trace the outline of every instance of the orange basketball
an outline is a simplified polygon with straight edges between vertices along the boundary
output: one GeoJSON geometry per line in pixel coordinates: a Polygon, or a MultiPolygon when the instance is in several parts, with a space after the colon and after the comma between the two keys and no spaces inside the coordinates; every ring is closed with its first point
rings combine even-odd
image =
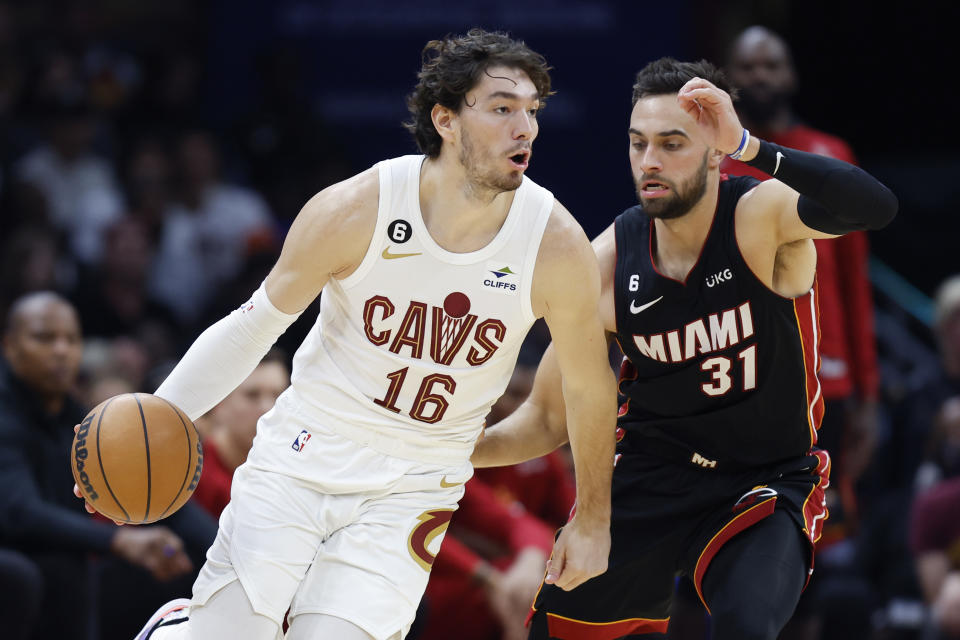
{"type": "Polygon", "coordinates": [[[71,464],[74,478],[85,500],[100,513],[115,521],[138,524],[155,522],[176,512],[191,496],[200,478],[203,459],[202,449],[197,428],[182,411],[166,400],[147,393],[127,393],[115,396],[99,404],[83,420],[75,437],[71,453],[71,464]]]}

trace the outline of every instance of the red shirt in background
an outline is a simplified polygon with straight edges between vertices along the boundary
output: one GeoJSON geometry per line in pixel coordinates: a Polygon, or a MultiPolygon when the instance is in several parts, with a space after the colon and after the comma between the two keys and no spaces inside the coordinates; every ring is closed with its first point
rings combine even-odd
{"type": "MultiPolygon", "coordinates": [[[[867,270],[868,244],[865,232],[855,232],[835,239],[814,241],[818,252],[817,268],[819,289],[822,368],[819,373],[824,399],[831,400],[845,398],[856,392],[865,399],[876,398],[879,381],[874,338],[873,303],[867,270]]],[[[787,147],[831,157],[855,164],[855,158],[849,146],[841,139],[802,125],[798,125],[778,134],[758,133],[759,137],[787,147]]],[[[734,175],[749,175],[765,181],[770,176],[741,162],[725,158],[720,171],[734,175]]]]}
{"type": "Polygon", "coordinates": [[[573,476],[564,459],[558,452],[553,452],[545,456],[507,467],[476,468],[475,477],[491,488],[502,501],[507,504],[517,502],[523,505],[526,511],[556,529],[566,523],[575,500],[576,492],[573,476]]]}
{"type": "Polygon", "coordinates": [[[950,559],[953,568],[960,568],[960,517],[956,516],[960,508],[960,478],[953,478],[942,482],[917,498],[911,511],[909,539],[911,552],[916,556],[928,552],[945,552],[950,559]]]}
{"type": "Polygon", "coordinates": [[[195,501],[215,518],[218,520],[223,510],[229,502],[233,472],[225,467],[212,441],[208,440],[203,443],[204,461],[200,480],[191,499],[195,501]]]}

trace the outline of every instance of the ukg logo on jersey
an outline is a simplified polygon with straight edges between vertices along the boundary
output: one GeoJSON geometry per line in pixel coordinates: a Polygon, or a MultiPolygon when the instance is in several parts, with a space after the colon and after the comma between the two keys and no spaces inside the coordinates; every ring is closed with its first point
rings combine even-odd
{"type": "Polygon", "coordinates": [[[520,275],[517,268],[508,264],[498,263],[488,263],[486,272],[483,282],[483,286],[511,294],[515,294],[518,288],[520,275]]]}

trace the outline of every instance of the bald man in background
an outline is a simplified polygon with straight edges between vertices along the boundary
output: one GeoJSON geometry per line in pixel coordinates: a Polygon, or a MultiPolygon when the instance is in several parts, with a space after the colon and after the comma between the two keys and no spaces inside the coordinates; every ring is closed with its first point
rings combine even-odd
{"type": "Polygon", "coordinates": [[[4,621],[4,638],[43,640],[57,638],[91,639],[96,588],[90,568],[90,552],[115,555],[150,572],[159,581],[187,573],[192,568],[180,538],[165,527],[122,527],[90,518],[73,497],[69,455],[75,425],[81,422],[87,411],[69,396],[78,375],[83,346],[78,316],[71,303],[53,292],[31,293],[13,302],[4,330],[0,363],[0,588],[0,615],[4,621]]]}

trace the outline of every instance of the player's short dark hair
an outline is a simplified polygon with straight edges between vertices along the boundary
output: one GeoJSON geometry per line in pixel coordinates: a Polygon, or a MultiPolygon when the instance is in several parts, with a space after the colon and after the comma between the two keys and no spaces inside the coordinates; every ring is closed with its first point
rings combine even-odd
{"type": "Polygon", "coordinates": [[[431,112],[436,103],[459,113],[466,94],[480,82],[482,76],[490,67],[501,66],[522,70],[536,87],[541,104],[551,93],[550,68],[542,55],[529,48],[523,41],[515,40],[501,32],[489,32],[475,27],[463,36],[450,36],[427,43],[422,52],[422,67],[418,75],[419,80],[414,90],[407,98],[407,106],[412,118],[403,125],[412,133],[421,152],[430,157],[438,157],[443,142],[432,121],[431,112]]]}
{"type": "Polygon", "coordinates": [[[678,93],[685,83],[696,77],[703,78],[729,94],[731,98],[736,99],[736,90],[731,84],[722,71],[710,62],[703,60],[696,62],[682,62],[670,57],[663,57],[648,64],[638,72],[633,87],[632,105],[636,105],[639,100],[646,97],[678,93]]]}

